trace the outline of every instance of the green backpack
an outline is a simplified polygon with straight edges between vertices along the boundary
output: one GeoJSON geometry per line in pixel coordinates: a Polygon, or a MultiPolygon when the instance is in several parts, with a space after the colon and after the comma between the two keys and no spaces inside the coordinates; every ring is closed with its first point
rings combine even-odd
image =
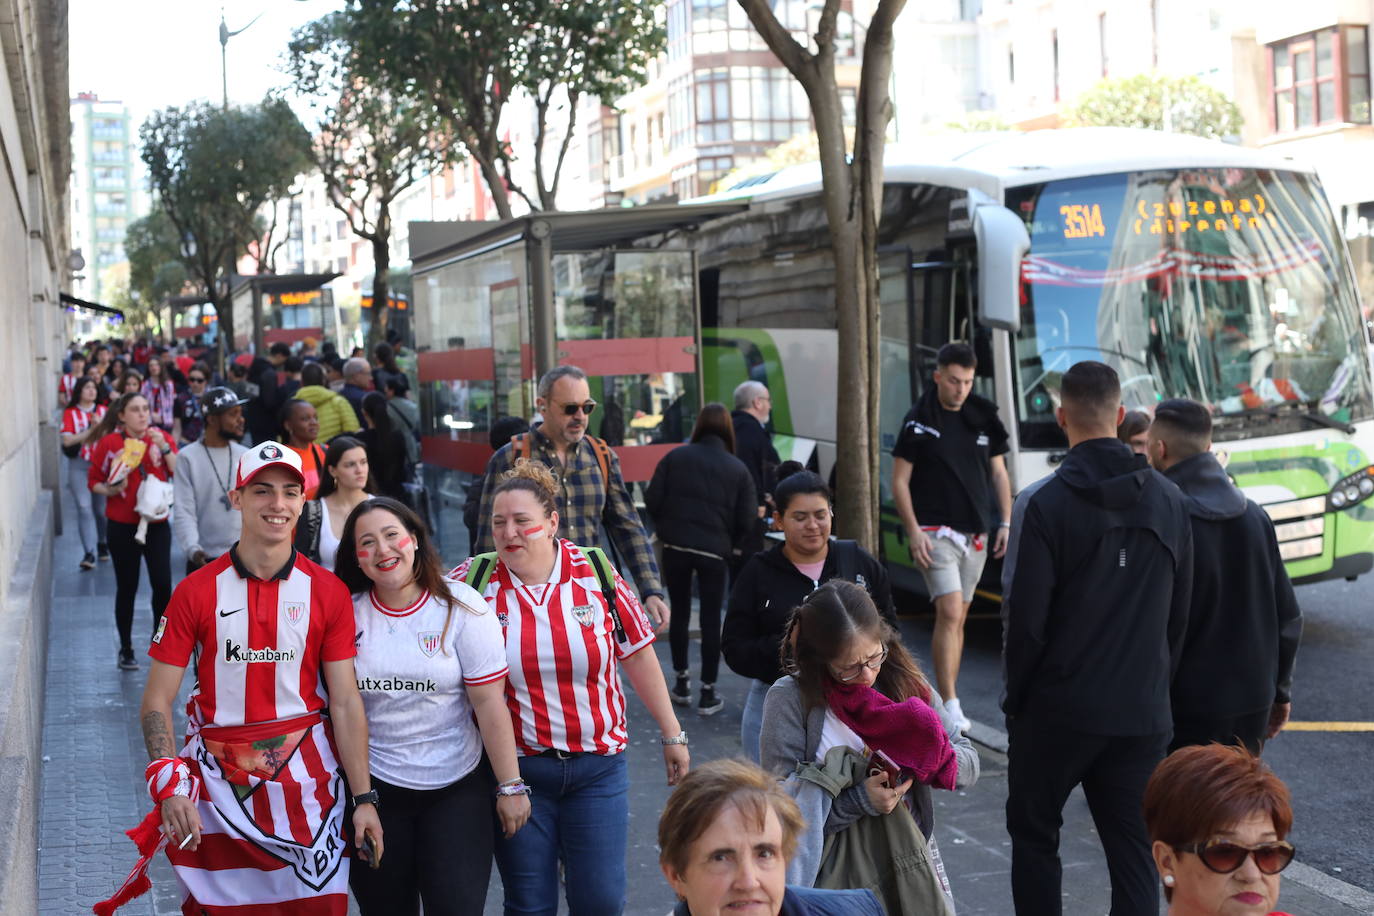
{"type": "MultiPolygon", "coordinates": [[[[615,639],[621,644],[627,641],[617,603],[614,569],[602,549],[595,547],[577,547],[595,570],[612,621],[615,639]]],[[[488,552],[473,557],[463,581],[480,594],[484,592],[494,570],[498,557],[497,552],[488,552]]]]}

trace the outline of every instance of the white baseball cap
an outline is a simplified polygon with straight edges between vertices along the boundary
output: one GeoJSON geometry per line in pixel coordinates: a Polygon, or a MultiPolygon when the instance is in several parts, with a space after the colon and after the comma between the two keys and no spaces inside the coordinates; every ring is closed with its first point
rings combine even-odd
{"type": "Polygon", "coordinates": [[[250,448],[240,459],[236,474],[235,489],[240,489],[248,485],[254,477],[268,467],[279,466],[287,469],[304,485],[305,481],[301,461],[296,452],[288,447],[274,442],[264,442],[250,448]]]}

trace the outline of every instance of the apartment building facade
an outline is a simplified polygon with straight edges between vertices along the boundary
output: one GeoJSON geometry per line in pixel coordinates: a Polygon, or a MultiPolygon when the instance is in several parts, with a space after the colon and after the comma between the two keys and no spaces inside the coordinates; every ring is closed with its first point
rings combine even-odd
{"type": "Polygon", "coordinates": [[[136,212],[135,154],[130,112],[122,102],[101,100],[95,92],[80,92],[70,104],[72,160],[70,196],[70,220],[73,249],[81,251],[86,266],[74,281],[74,294],[81,298],[99,302],[102,293],[103,275],[108,268],[127,260],[124,248],[125,233],[136,212]]]}

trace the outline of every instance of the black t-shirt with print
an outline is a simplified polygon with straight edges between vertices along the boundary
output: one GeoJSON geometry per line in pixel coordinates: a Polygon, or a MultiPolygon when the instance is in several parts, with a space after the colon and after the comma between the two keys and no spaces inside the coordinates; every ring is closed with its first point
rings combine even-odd
{"type": "Polygon", "coordinates": [[[998,522],[991,483],[991,458],[1009,452],[1008,435],[992,402],[972,395],[959,411],[949,411],[940,406],[931,388],[907,414],[891,454],[912,463],[910,490],[914,512],[921,527],[946,526],[965,533],[990,532],[998,522]]]}

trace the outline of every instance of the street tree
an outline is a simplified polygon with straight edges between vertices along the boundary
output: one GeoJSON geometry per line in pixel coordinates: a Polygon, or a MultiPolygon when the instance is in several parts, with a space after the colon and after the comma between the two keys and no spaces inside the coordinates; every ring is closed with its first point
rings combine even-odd
{"type": "Polygon", "coordinates": [[[877,0],[864,40],[852,154],[846,147],[843,110],[836,75],[836,56],[848,40],[857,41],[841,0],[824,0],[807,45],[778,20],[770,0],[738,0],[759,35],[806,92],[816,130],[823,185],[823,197],[833,253],[838,342],[837,386],[842,394],[836,416],[838,441],[852,444],[837,458],[837,523],[840,530],[874,552],[878,542],[878,412],[880,359],[877,236],[883,181],[883,159],[887,127],[893,112],[889,89],[892,68],[894,23],[906,0],[877,0]]]}
{"type": "Polygon", "coordinates": [[[388,86],[396,97],[408,95],[429,109],[436,133],[452,132],[477,164],[500,218],[511,218],[513,199],[521,198],[533,209],[555,209],[561,173],[576,125],[578,103],[585,97],[615,98],[646,82],[648,65],[662,51],[667,35],[658,20],[656,0],[585,0],[575,3],[549,3],[545,0],[506,0],[496,5],[473,0],[347,0],[356,32],[350,42],[357,51],[357,75],[368,83],[388,86]],[[503,135],[502,115],[516,92],[527,92],[534,106],[533,190],[525,190],[514,169],[515,155],[503,135]]]}
{"type": "Polygon", "coordinates": [[[287,69],[296,92],[306,100],[317,120],[312,156],[323,178],[330,201],[343,214],[353,233],[371,244],[374,269],[369,347],[386,338],[390,290],[391,207],[398,196],[417,182],[457,161],[462,153],[451,132],[435,132],[423,106],[410,97],[394,93],[385,82],[371,82],[359,75],[359,51],[351,39],[359,33],[358,10],[350,9],[321,18],[296,31],[289,46],[287,69]]]}
{"type": "Polygon", "coordinates": [[[157,207],[168,217],[178,239],[181,254],[190,278],[214,305],[219,322],[222,346],[233,338],[234,318],[229,283],[235,259],[254,242],[261,242],[260,209],[286,196],[294,179],[309,166],[309,135],[289,106],[282,100],[268,99],[257,105],[225,108],[203,102],[156,111],[140,128],[142,154],[157,207]]]}
{"type": "Polygon", "coordinates": [[[189,279],[178,234],[166,212],[159,208],[130,223],[126,230],[124,246],[129,265],[129,286],[131,293],[137,293],[141,302],[160,304],[168,298],[182,293],[189,279]]]}
{"type": "Polygon", "coordinates": [[[1103,80],[1081,95],[1069,112],[1069,122],[1076,126],[1120,127],[1142,128],[1188,134],[1217,139],[1239,135],[1244,120],[1239,108],[1226,94],[1204,82],[1196,76],[1173,76],[1155,72],[1103,80]]]}

